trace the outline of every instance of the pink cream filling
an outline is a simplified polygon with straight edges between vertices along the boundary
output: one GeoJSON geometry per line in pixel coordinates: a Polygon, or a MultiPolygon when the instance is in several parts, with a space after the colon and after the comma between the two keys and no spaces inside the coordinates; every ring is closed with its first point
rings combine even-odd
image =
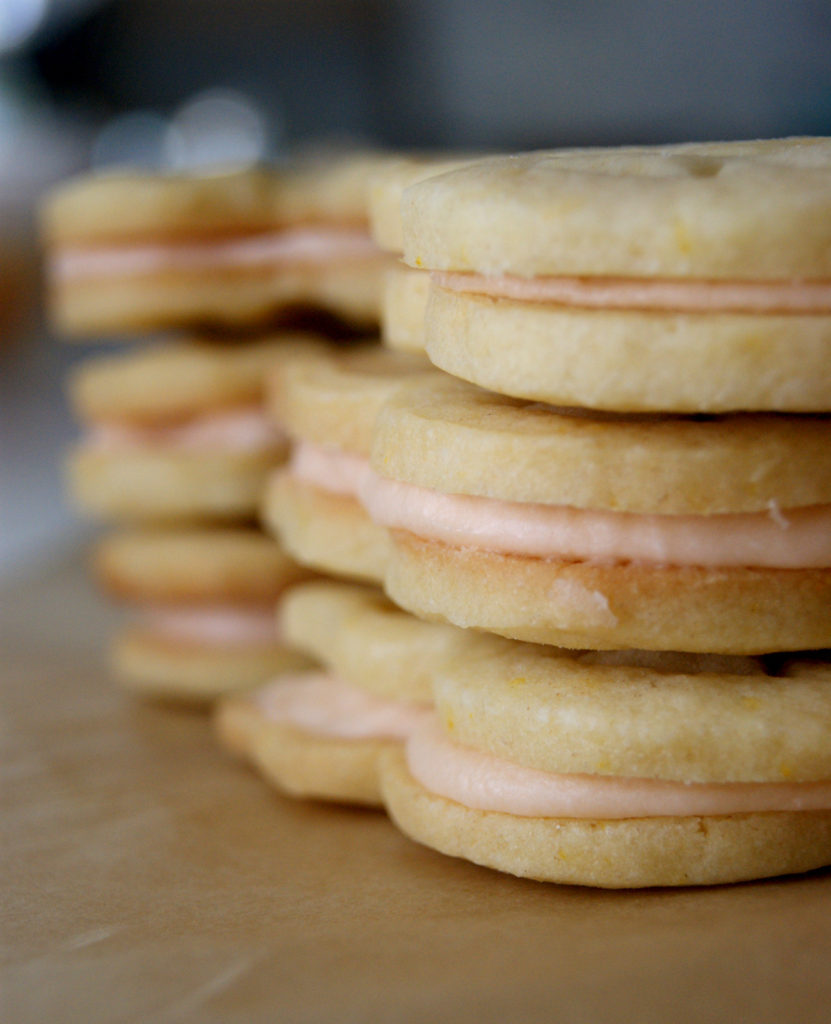
{"type": "Polygon", "coordinates": [[[329,448],[304,441],[298,441],[293,447],[290,463],[290,472],[298,479],[332,493],[358,497],[365,481],[371,473],[369,461],[366,457],[333,448],[329,448]]]}
{"type": "Polygon", "coordinates": [[[773,314],[831,314],[831,281],[744,281],[645,279],[606,277],[553,276],[524,278],[508,275],[493,276],[455,272],[432,272],[432,278],[438,286],[450,290],[524,302],[604,309],[646,309],[708,313],[723,312],[773,314]]]}
{"type": "Polygon", "coordinates": [[[435,715],[430,715],[410,736],[405,747],[410,774],[429,791],[473,809],[505,813],[523,817],[610,819],[675,816],[721,815],[756,812],[822,810],[831,808],[831,781],[796,783],[683,783],[664,780],[579,774],[556,774],[526,767],[453,742],[442,730],[435,715]]]}
{"type": "Polygon", "coordinates": [[[332,674],[324,672],[308,673],[282,677],[257,691],[254,699],[267,718],[294,726],[304,731],[324,736],[345,739],[384,739],[403,740],[423,721],[430,709],[425,705],[410,701],[386,699],[349,684],[332,674]]]}
{"type": "Polygon", "coordinates": [[[141,618],[143,624],[154,632],[175,641],[220,647],[264,646],[280,642],[280,635],[273,608],[224,606],[198,607],[180,607],[158,606],[143,610],[141,618]]]}
{"type": "Polygon", "coordinates": [[[354,229],[327,229],[303,227],[266,234],[217,241],[152,243],[127,245],[69,246],[56,253],[51,261],[51,271],[54,279],[70,281],[88,278],[128,276],[156,273],[161,270],[203,270],[218,267],[248,267],[321,264],[344,260],[374,259],[381,252],[365,231],[354,229]]]}
{"type": "Polygon", "coordinates": [[[653,564],[721,567],[744,566],[775,568],[823,568],[831,566],[831,505],[821,505],[781,511],[773,505],[768,512],[703,516],[691,515],[644,515],[515,502],[477,496],[446,494],[368,473],[361,488],[361,500],[375,523],[451,545],[524,556],[605,563],[638,562],[653,564]]]}
{"type": "Polygon", "coordinates": [[[158,449],[190,451],[216,451],[243,452],[264,451],[281,445],[285,440],[285,433],[271,421],[260,406],[204,414],[181,423],[151,425],[114,422],[100,422],[90,426],[87,445],[97,450],[112,451],[158,449]]]}

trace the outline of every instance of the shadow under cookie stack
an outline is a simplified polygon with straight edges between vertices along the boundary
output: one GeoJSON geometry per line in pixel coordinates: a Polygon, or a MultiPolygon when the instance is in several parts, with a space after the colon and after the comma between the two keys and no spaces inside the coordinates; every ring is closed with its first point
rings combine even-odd
{"type": "Polygon", "coordinates": [[[287,794],[384,808],[404,833],[433,849],[503,871],[542,880],[615,888],[714,884],[806,871],[831,863],[831,499],[831,143],[824,138],[555,152],[471,160],[389,159],[371,177],[372,230],[380,247],[400,258],[384,297],[383,347],[302,345],[272,364],[264,388],[272,426],[290,438],[290,461],[267,471],[262,521],[299,566],[330,578],[295,583],[278,604],[282,640],[323,668],[279,673],[270,684],[220,700],[215,719],[221,742],[287,794]]]}
{"type": "Polygon", "coordinates": [[[267,474],[288,454],[287,439],[264,414],[265,382],[272,368],[290,354],[307,354],[337,338],[377,332],[383,256],[367,235],[364,180],[378,158],[359,155],[298,163],[280,171],[257,168],[213,174],[91,176],[62,186],[45,203],[42,226],[49,253],[50,310],[55,327],[70,339],[137,335],[141,342],[129,351],[84,361],[69,383],[70,400],[86,432],[69,457],[68,476],[73,500],[85,512],[113,525],[92,554],[94,572],[105,593],[133,607],[133,621],[115,637],[110,654],[114,676],[130,689],[154,697],[199,703],[264,682],[276,674],[310,665],[310,659],[288,645],[276,628],[273,606],[280,593],[314,574],[295,563],[259,525],[258,516],[267,474]]]}

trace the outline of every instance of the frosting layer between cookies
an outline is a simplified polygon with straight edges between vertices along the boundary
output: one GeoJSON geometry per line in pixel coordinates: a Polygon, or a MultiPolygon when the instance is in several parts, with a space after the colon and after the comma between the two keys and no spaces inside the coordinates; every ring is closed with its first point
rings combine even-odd
{"type": "Polygon", "coordinates": [[[157,606],[145,608],[142,613],[142,623],[155,633],[176,641],[222,647],[228,647],[271,644],[279,642],[279,631],[273,609],[269,607],[245,607],[231,606],[185,607],[157,606]]]}
{"type": "Polygon", "coordinates": [[[290,472],[299,479],[331,492],[359,497],[365,480],[371,473],[368,458],[355,454],[299,440],[293,447],[289,465],[290,472]]]}
{"type": "Polygon", "coordinates": [[[253,267],[287,264],[317,264],[350,259],[373,259],[379,257],[379,249],[363,230],[345,228],[299,228],[273,233],[252,235],[248,237],[186,242],[161,242],[150,244],[64,247],[52,257],[50,271],[56,280],[71,281],[92,278],[149,274],[167,270],[197,271],[218,267],[253,267]]]}
{"type": "Polygon", "coordinates": [[[271,421],[259,406],[215,412],[192,418],[184,422],[172,424],[161,423],[156,425],[109,422],[91,424],[86,441],[88,446],[97,450],[111,451],[160,448],[190,451],[258,451],[281,445],[285,440],[285,433],[271,421]]]}
{"type": "Polygon", "coordinates": [[[610,277],[545,276],[525,278],[511,275],[490,276],[467,273],[432,272],[431,277],[438,286],[446,289],[526,302],[604,309],[627,309],[711,313],[721,312],[762,313],[825,314],[831,312],[831,281],[766,281],[681,280],[610,277]]]}
{"type": "Polygon", "coordinates": [[[405,739],[429,712],[426,705],[408,701],[383,698],[347,683],[332,674],[321,672],[280,678],[277,682],[258,690],[254,697],[266,717],[316,734],[347,739],[405,739]]]}
{"type": "Polygon", "coordinates": [[[410,774],[428,790],[474,809],[531,817],[614,819],[666,816],[720,815],[759,812],[815,810],[831,808],[831,780],[803,783],[683,783],[654,779],[626,778],[580,774],[560,775],[529,768],[453,742],[443,731],[432,714],[410,736],[405,747],[410,774]]]}
{"type": "Polygon", "coordinates": [[[447,494],[368,473],[361,487],[361,498],[375,523],[459,547],[471,547],[507,554],[601,562],[642,562],[654,564],[709,566],[747,566],[777,568],[819,568],[831,566],[831,505],[782,510],[772,506],[767,513],[744,513],[704,516],[682,515],[644,515],[515,502],[470,495],[447,494]]]}

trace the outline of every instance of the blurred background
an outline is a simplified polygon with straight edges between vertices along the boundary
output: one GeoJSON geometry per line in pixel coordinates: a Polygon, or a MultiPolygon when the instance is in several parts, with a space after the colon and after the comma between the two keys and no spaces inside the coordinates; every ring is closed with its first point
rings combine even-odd
{"type": "Polygon", "coordinates": [[[582,3],[545,0],[98,0],[0,0],[0,574],[14,574],[72,541],[81,528],[61,501],[59,478],[60,453],[75,433],[61,397],[61,376],[84,348],[53,340],[39,313],[39,269],[34,213],[40,195],[59,179],[93,168],[125,164],[153,168],[187,168],[225,160],[279,160],[301,146],[323,141],[367,143],[386,148],[525,149],[557,146],[831,134],[831,4],[820,0],[586,0],[582,3]]]}

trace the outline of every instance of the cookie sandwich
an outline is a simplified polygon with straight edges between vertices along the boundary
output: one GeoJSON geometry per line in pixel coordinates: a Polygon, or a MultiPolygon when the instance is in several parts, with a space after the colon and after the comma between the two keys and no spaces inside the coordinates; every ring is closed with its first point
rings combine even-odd
{"type": "Polygon", "coordinates": [[[54,323],[65,335],[86,336],[105,333],[144,332],[176,327],[258,327],[285,320],[298,310],[320,310],[355,328],[367,329],[378,322],[381,276],[386,260],[368,236],[365,194],[366,179],[379,158],[369,155],[344,155],[329,159],[297,161],[285,169],[254,167],[207,173],[157,174],[117,173],[84,177],[59,186],[43,205],[42,228],[48,255],[49,302],[54,323]]]}
{"type": "Polygon", "coordinates": [[[386,753],[382,766],[382,789],[389,814],[407,835],[439,851],[520,876],[549,881],[615,888],[717,884],[806,871],[831,863],[831,667],[826,660],[731,658],[669,654],[569,652],[467,633],[468,651],[441,664],[433,684],[437,712],[410,735],[405,748],[386,753]]]}
{"type": "Polygon", "coordinates": [[[385,530],[371,522],[357,496],[368,467],[373,427],[379,410],[386,399],[408,380],[437,373],[421,356],[387,351],[376,345],[362,345],[350,351],[332,351],[311,358],[285,361],[270,377],[269,409],[275,423],[293,439],[290,463],[271,474],[264,499],[263,519],[295,559],[322,572],[358,581],[379,583],[384,577],[388,542],[385,530]]]}
{"type": "Polygon", "coordinates": [[[310,659],[289,645],[281,634],[274,616],[275,601],[289,588],[309,578],[310,573],[290,560],[273,540],[254,528],[189,526],[163,529],[140,528],[113,533],[98,543],[93,556],[93,573],[104,592],[130,609],[130,623],[114,638],[109,655],[114,677],[128,689],[146,696],[199,703],[209,702],[221,695],[253,687],[282,672],[298,670],[310,665],[310,659]]]}
{"type": "Polygon", "coordinates": [[[434,667],[459,645],[460,632],[450,627],[424,623],[395,608],[378,590],[337,582],[322,581],[298,586],[288,593],[280,605],[280,617],[287,640],[321,664],[322,669],[282,677],[250,694],[221,703],[216,719],[225,745],[238,752],[243,734],[250,758],[265,777],[287,793],[297,796],[374,806],[381,805],[377,768],[383,752],[397,748],[426,714],[432,701],[430,683],[434,667]]]}
{"type": "Polygon", "coordinates": [[[264,380],[271,367],[292,352],[318,343],[313,339],[277,335],[271,339],[227,345],[197,340],[148,346],[123,355],[97,357],[81,364],[70,381],[70,397],[86,432],[69,457],[68,473],[71,491],[79,507],[100,518],[122,521],[253,520],[268,472],[288,455],[287,438],[264,413],[264,380]]]}
{"type": "Polygon", "coordinates": [[[425,327],[426,349],[432,361],[448,372],[494,391],[541,402],[623,411],[718,413],[740,410],[823,412],[831,408],[831,378],[827,372],[831,343],[831,140],[820,138],[589,151],[551,151],[492,158],[411,185],[403,193],[401,209],[405,263],[431,275],[425,327]]]}
{"type": "Polygon", "coordinates": [[[361,495],[373,521],[392,531],[385,586],[394,601],[420,617],[493,632],[516,639],[574,648],[678,650],[731,655],[831,647],[831,442],[831,418],[761,414],[704,417],[624,415],[554,407],[497,395],[444,375],[402,389],[388,400],[377,419],[369,473],[361,495]]]}

